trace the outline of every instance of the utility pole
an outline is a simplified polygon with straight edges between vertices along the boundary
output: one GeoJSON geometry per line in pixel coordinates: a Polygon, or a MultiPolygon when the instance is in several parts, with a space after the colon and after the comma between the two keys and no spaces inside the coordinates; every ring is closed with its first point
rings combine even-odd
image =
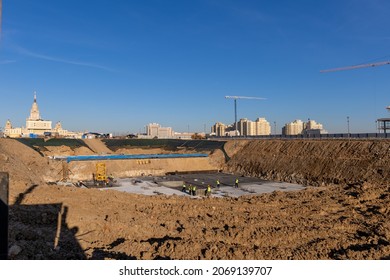
{"type": "Polygon", "coordinates": [[[261,100],[265,100],[266,98],[259,97],[255,97],[237,96],[225,96],[226,99],[234,99],[234,111],[235,121],[234,128],[236,136],[237,136],[237,129],[238,131],[237,124],[237,99],[252,99],[261,100]]]}
{"type": "Polygon", "coordinates": [[[350,137],[350,127],[349,122],[350,124],[349,120],[349,116],[347,116],[347,124],[348,138],[350,137]]]}
{"type": "Polygon", "coordinates": [[[276,121],[274,121],[274,134],[276,137],[276,121]]]}

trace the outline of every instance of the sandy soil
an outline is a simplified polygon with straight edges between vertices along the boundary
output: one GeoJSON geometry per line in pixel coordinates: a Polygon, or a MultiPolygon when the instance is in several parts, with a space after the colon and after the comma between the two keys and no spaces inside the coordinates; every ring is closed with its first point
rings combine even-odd
{"type": "MultiPolygon", "coordinates": [[[[47,178],[55,176],[58,171],[49,161],[33,150],[14,140],[0,138],[0,171],[10,172],[10,259],[17,259],[390,259],[390,186],[385,182],[388,175],[386,167],[381,167],[381,176],[368,176],[364,168],[351,170],[356,180],[348,173],[337,172],[331,177],[333,167],[327,171],[323,160],[317,162],[322,165],[324,185],[295,192],[276,192],[255,197],[194,199],[176,196],[145,196],[93,189],[84,189],[46,184],[47,178]],[[327,183],[327,178],[338,178],[337,182],[327,183]]],[[[303,147],[293,158],[292,149],[284,159],[282,149],[274,149],[268,152],[263,143],[253,142],[234,144],[230,143],[225,147],[232,159],[226,168],[232,172],[255,173],[255,158],[269,158],[271,165],[271,151],[284,163],[284,169],[275,163],[274,174],[300,179],[301,173],[305,172],[308,181],[318,178],[318,174],[296,164],[301,161],[305,162],[303,147]]],[[[389,156],[383,154],[380,161],[367,155],[354,153],[362,144],[350,149],[349,144],[340,148],[341,143],[336,143],[333,157],[327,152],[332,145],[324,146],[322,153],[333,159],[338,158],[340,162],[359,162],[373,168],[386,163],[389,156]]],[[[272,172],[259,165],[256,174],[272,172]]],[[[380,144],[376,143],[369,148],[387,146],[387,142],[380,144]]],[[[316,170],[316,161],[310,160],[312,169],[316,170]]],[[[337,165],[340,170],[339,161],[329,161],[337,165]]],[[[307,148],[312,148],[307,143],[300,143],[307,148]]]]}

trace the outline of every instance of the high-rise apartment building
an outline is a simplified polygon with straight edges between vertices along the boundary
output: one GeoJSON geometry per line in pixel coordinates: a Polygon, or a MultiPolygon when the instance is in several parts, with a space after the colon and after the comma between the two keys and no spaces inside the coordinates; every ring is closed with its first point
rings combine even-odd
{"type": "Polygon", "coordinates": [[[254,122],[255,126],[255,135],[270,135],[271,133],[271,127],[269,122],[264,118],[259,118],[254,122]]]}
{"type": "Polygon", "coordinates": [[[316,129],[321,130],[323,129],[323,125],[313,120],[309,120],[306,124],[306,125],[305,129],[308,130],[314,130],[316,129]]]}
{"type": "Polygon", "coordinates": [[[283,127],[282,132],[285,135],[297,135],[302,134],[302,133],[304,129],[304,123],[300,120],[295,120],[292,122],[287,124],[283,127]]]}
{"type": "Polygon", "coordinates": [[[217,136],[225,136],[225,130],[226,126],[222,123],[218,122],[216,124],[212,126],[211,131],[213,133],[217,136]]]}
{"type": "Polygon", "coordinates": [[[317,134],[328,133],[323,129],[323,125],[313,120],[309,120],[305,123],[300,120],[296,120],[292,122],[285,125],[282,130],[282,134],[287,135],[297,135],[304,134],[308,132],[310,132],[310,134],[317,134]]]}
{"type": "Polygon", "coordinates": [[[237,123],[237,128],[238,132],[236,134],[234,131],[234,125],[227,126],[219,122],[214,125],[211,130],[217,136],[225,136],[228,134],[233,136],[238,135],[246,136],[267,135],[271,135],[271,127],[268,121],[264,118],[259,118],[254,121],[249,120],[246,118],[242,118],[237,123]]]}

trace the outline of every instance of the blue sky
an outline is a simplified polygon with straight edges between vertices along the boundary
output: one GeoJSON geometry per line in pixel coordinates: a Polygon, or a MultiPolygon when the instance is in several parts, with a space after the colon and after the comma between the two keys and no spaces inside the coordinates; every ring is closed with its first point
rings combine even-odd
{"type": "Polygon", "coordinates": [[[24,126],[33,100],[33,91],[37,92],[41,116],[54,122],[61,121],[65,129],[76,131],[86,130],[119,133],[143,132],[146,124],[153,122],[172,127],[176,131],[203,131],[218,121],[228,124],[234,122],[233,100],[224,99],[226,95],[254,96],[268,98],[264,100],[238,100],[238,117],[252,119],[264,117],[273,125],[275,121],[279,134],[283,125],[296,119],[306,120],[310,118],[322,123],[329,132],[346,132],[349,115],[351,132],[375,132],[375,119],[390,116],[384,108],[390,104],[390,65],[320,74],[320,70],[363,63],[390,60],[390,2],[383,0],[294,1],[228,0],[175,0],[77,0],[58,1],[38,0],[3,0],[3,17],[0,47],[0,127],[10,118],[14,126],[24,126]]]}

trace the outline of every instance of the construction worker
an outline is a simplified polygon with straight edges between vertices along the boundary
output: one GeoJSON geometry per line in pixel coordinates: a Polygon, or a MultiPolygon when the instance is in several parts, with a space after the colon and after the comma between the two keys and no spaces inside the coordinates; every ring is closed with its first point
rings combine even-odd
{"type": "Polygon", "coordinates": [[[205,194],[208,198],[211,194],[211,187],[212,186],[208,185],[206,191],[205,189],[205,194]]]}
{"type": "Polygon", "coordinates": [[[236,178],[235,183],[235,188],[238,188],[238,184],[239,182],[238,178],[236,178]]]}
{"type": "Polygon", "coordinates": [[[192,192],[193,192],[193,196],[196,196],[196,189],[197,189],[196,185],[193,185],[192,192]]]}
{"type": "Polygon", "coordinates": [[[217,179],[216,184],[217,188],[220,188],[220,183],[219,179],[217,179]]]}
{"type": "Polygon", "coordinates": [[[114,179],[113,175],[111,174],[106,178],[108,179],[110,183],[115,183],[116,181],[114,179]]]}
{"type": "Polygon", "coordinates": [[[187,188],[185,184],[186,183],[183,183],[182,188],[182,192],[186,192],[187,188]]]}

